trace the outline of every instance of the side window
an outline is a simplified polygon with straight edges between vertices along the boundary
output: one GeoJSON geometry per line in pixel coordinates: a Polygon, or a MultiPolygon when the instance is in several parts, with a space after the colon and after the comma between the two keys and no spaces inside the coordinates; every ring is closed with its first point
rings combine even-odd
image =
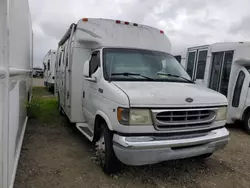
{"type": "Polygon", "coordinates": [[[193,73],[194,65],[196,54],[196,52],[189,52],[188,57],[187,68],[187,72],[192,79],[193,77],[193,73]]]}
{"type": "Polygon", "coordinates": [[[46,64],[44,62],[44,71],[46,71],[46,64]]]}
{"type": "Polygon", "coordinates": [[[97,70],[100,65],[100,52],[98,51],[94,52],[93,51],[92,56],[90,62],[90,76],[97,71],[97,70]]]}
{"type": "Polygon", "coordinates": [[[61,60],[62,52],[60,52],[59,57],[59,68],[61,65],[61,60]]]}
{"type": "Polygon", "coordinates": [[[233,96],[232,105],[233,107],[237,107],[239,106],[240,98],[241,93],[245,77],[245,73],[242,71],[240,71],[240,72],[237,79],[235,87],[233,96]]]}
{"type": "Polygon", "coordinates": [[[205,51],[199,51],[197,66],[196,77],[196,79],[204,79],[205,70],[206,64],[207,54],[207,50],[203,50],[205,51]]]}
{"type": "Polygon", "coordinates": [[[180,63],[181,63],[181,55],[176,55],[178,56],[174,56],[176,60],[180,63]]]}
{"type": "Polygon", "coordinates": [[[227,96],[228,89],[229,77],[230,79],[231,66],[232,64],[234,51],[229,51],[225,52],[225,53],[223,65],[221,78],[220,91],[220,92],[226,96],[227,96]]]}
{"type": "Polygon", "coordinates": [[[48,60],[48,70],[50,70],[50,60],[48,60]]]}
{"type": "Polygon", "coordinates": [[[66,54],[66,66],[68,66],[68,60],[69,56],[67,52],[66,54]]]}

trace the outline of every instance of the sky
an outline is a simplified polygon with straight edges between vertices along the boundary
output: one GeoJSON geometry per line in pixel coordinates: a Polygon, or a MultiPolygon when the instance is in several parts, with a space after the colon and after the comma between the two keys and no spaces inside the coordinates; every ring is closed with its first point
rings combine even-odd
{"type": "Polygon", "coordinates": [[[92,18],[108,18],[128,21],[151,26],[164,30],[171,42],[172,46],[172,52],[177,54],[189,47],[199,45],[209,44],[217,42],[238,41],[250,41],[250,0],[41,0],[29,0],[30,5],[34,36],[34,66],[42,67],[42,62],[43,58],[50,49],[56,49],[58,42],[64,34],[72,22],[76,23],[79,19],[87,17],[92,18]]]}

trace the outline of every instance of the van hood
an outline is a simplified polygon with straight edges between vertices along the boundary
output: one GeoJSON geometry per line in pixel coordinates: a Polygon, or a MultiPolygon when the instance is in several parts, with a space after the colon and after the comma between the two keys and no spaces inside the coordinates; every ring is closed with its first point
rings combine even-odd
{"type": "Polygon", "coordinates": [[[130,103],[130,107],[177,107],[208,106],[212,106],[227,105],[227,100],[225,96],[219,93],[200,85],[187,83],[167,82],[111,82],[116,86],[124,92],[128,96],[130,103]],[[187,98],[191,98],[193,101],[186,102],[187,98]]]}

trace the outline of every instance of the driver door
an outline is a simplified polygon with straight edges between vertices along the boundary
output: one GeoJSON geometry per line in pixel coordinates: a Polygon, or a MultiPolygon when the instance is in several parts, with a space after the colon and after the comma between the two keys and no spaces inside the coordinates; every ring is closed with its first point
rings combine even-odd
{"type": "Polygon", "coordinates": [[[100,69],[100,51],[98,50],[99,51],[94,51],[91,56],[91,58],[89,62],[89,78],[86,77],[83,77],[83,95],[82,106],[84,114],[85,117],[88,123],[90,129],[93,130],[95,116],[96,114],[96,105],[98,105],[97,102],[99,98],[99,94],[100,88],[98,90],[98,85],[99,85],[98,81],[99,81],[98,77],[100,69]],[[90,78],[95,78],[95,81],[91,79],[90,78]]]}

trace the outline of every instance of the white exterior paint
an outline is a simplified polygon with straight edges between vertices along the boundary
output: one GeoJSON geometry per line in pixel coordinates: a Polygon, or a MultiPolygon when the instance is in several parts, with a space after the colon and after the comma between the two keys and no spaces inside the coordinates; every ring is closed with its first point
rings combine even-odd
{"type": "Polygon", "coordinates": [[[12,188],[14,183],[22,142],[27,121],[27,117],[26,106],[29,98],[30,98],[32,90],[31,86],[32,82],[31,73],[32,75],[32,59],[33,37],[28,2],[25,0],[21,1],[17,0],[4,0],[0,2],[0,81],[0,162],[0,188],[12,188]]]}
{"type": "Polygon", "coordinates": [[[48,90],[52,90],[54,88],[55,72],[55,68],[56,54],[56,50],[49,50],[49,51],[46,55],[43,60],[44,72],[44,84],[48,90]]]}
{"type": "MultiPolygon", "coordinates": [[[[197,65],[197,60],[196,58],[195,65],[193,68],[193,74],[192,78],[198,83],[206,87],[212,88],[211,84],[210,86],[211,81],[211,77],[213,64],[212,65],[213,59],[213,54],[215,53],[232,51],[233,55],[232,60],[231,59],[232,64],[230,70],[230,74],[228,82],[227,80],[228,85],[227,96],[229,104],[228,108],[228,112],[227,123],[232,123],[238,120],[243,120],[243,116],[246,111],[245,111],[250,105],[250,96],[248,90],[249,90],[250,76],[245,66],[250,66],[249,59],[250,61],[250,42],[225,42],[221,43],[217,43],[209,45],[200,46],[188,48],[186,61],[184,67],[187,69],[188,56],[189,52],[195,51],[196,52],[200,50],[208,50],[205,65],[205,70],[204,79],[196,79],[196,75],[197,73],[196,69],[197,65]],[[233,99],[234,89],[235,91],[235,85],[240,71],[243,71],[246,75],[241,94],[240,99],[240,103],[238,107],[233,107],[232,103],[233,99]]],[[[221,76],[217,81],[218,85],[219,90],[221,86],[221,76]]],[[[225,58],[225,55],[223,55],[223,62],[225,58]]],[[[222,76],[222,73],[218,74],[222,76]]],[[[196,55],[197,58],[197,52],[196,55]]]]}
{"type": "MultiPolygon", "coordinates": [[[[59,43],[56,61],[56,90],[59,97],[59,103],[67,116],[88,139],[92,141],[95,133],[96,123],[96,117],[102,117],[106,122],[109,129],[119,133],[128,134],[142,134],[177,133],[184,132],[189,136],[193,135],[192,131],[198,130],[207,131],[220,128],[217,132],[209,133],[219,139],[213,144],[214,138],[208,136],[212,147],[208,146],[197,152],[186,151],[190,154],[176,152],[173,156],[165,159],[183,158],[215,151],[219,142],[223,147],[227,144],[228,132],[223,126],[225,125],[225,119],[220,121],[212,121],[209,125],[190,128],[167,128],[160,130],[154,125],[138,125],[126,126],[121,124],[117,118],[117,111],[118,107],[127,108],[137,108],[150,109],[152,114],[156,111],[170,109],[174,111],[200,109],[211,110],[216,113],[219,108],[228,104],[225,96],[211,90],[192,83],[176,82],[163,82],[145,81],[140,82],[132,81],[110,81],[105,78],[104,53],[111,48],[117,50],[145,50],[151,53],[163,53],[173,59],[175,64],[182,69],[170,54],[171,50],[171,46],[168,38],[157,29],[142,25],[136,26],[129,24],[128,26],[123,22],[117,24],[115,20],[97,19],[88,19],[88,22],[81,20],[76,24],[72,24],[64,36],[59,43]],[[99,54],[99,58],[100,64],[90,77],[88,77],[89,69],[89,61],[94,57],[95,53],[99,54]],[[193,102],[189,103],[185,101],[189,97],[193,98],[193,102]]],[[[197,141],[208,144],[208,141],[201,137],[197,140],[191,139],[187,142],[183,139],[178,139],[173,142],[177,145],[196,145],[197,141]]],[[[126,142],[126,138],[115,135],[113,142],[123,146],[130,146],[122,142],[126,142]]],[[[146,147],[153,147],[152,142],[144,143],[146,147]]],[[[160,142],[165,147],[170,147],[168,142],[160,142]]],[[[126,154],[119,155],[119,149],[115,148],[117,156],[125,156],[126,154]]],[[[147,159],[147,165],[157,160],[147,159]]],[[[119,158],[123,162],[127,164],[136,164],[132,162],[126,162],[119,158]]],[[[164,157],[156,161],[162,161],[164,157]]],[[[138,165],[143,164],[139,162],[138,165]]]]}

